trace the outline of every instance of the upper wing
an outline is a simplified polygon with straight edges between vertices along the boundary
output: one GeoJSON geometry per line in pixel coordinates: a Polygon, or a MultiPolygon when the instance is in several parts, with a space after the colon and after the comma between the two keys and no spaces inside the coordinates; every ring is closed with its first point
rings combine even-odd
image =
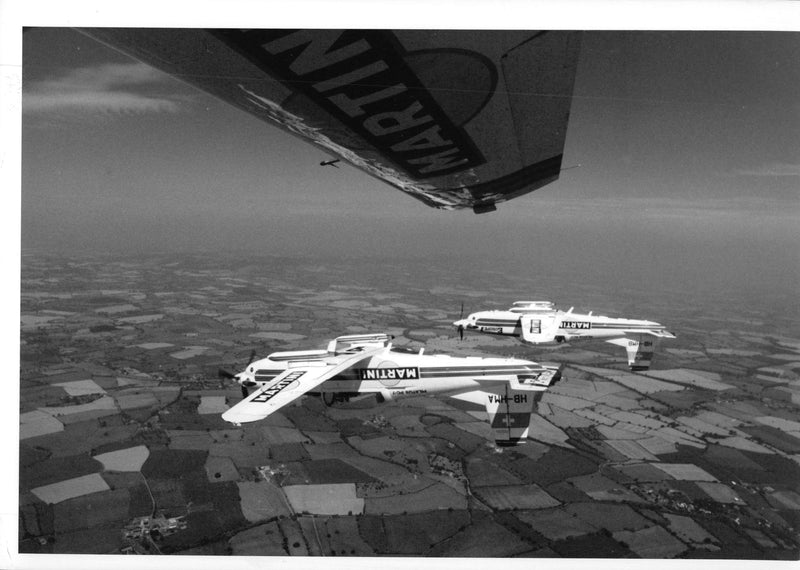
{"type": "Polygon", "coordinates": [[[677,337],[672,333],[664,329],[643,329],[641,330],[634,330],[628,331],[632,334],[648,334],[660,338],[666,338],[673,339],[677,337]]]}
{"type": "Polygon", "coordinates": [[[227,421],[238,424],[261,420],[324,382],[360,361],[381,351],[383,347],[367,350],[346,357],[333,364],[321,360],[308,362],[304,361],[293,367],[291,362],[289,368],[264,386],[222,414],[222,418],[227,421]]]}
{"type": "Polygon", "coordinates": [[[261,29],[240,30],[93,28],[80,31],[131,56],[179,78],[301,138],[432,206],[444,209],[472,208],[478,213],[495,210],[495,204],[525,194],[556,180],[560,172],[581,36],[580,32],[558,31],[541,32],[510,30],[309,30],[261,29]]]}

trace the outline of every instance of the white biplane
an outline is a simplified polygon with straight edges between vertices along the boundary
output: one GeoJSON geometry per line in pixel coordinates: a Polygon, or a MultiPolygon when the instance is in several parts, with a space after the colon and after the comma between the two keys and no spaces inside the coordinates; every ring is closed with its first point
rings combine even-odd
{"type": "Polygon", "coordinates": [[[330,342],[326,350],[312,350],[274,353],[248,364],[245,370],[235,375],[221,371],[222,375],[235,379],[245,389],[258,386],[252,393],[221,415],[223,419],[236,425],[263,419],[305,394],[320,394],[328,405],[339,399],[361,394],[375,394],[379,402],[424,394],[441,394],[482,406],[486,412],[498,446],[509,446],[524,442],[528,434],[530,418],[539,395],[561,378],[561,367],[512,358],[460,357],[424,354],[424,349],[414,350],[394,347],[386,334],[340,336],[330,342]]]}
{"type": "Polygon", "coordinates": [[[651,365],[654,349],[654,338],[675,338],[674,334],[666,330],[665,326],[653,321],[617,318],[598,315],[574,313],[572,307],[567,311],[558,310],[553,303],[545,301],[517,301],[507,310],[494,310],[475,312],[452,323],[460,330],[469,330],[488,334],[507,335],[518,337],[528,344],[543,344],[597,339],[626,348],[629,366],[633,370],[646,370],[651,365]]]}

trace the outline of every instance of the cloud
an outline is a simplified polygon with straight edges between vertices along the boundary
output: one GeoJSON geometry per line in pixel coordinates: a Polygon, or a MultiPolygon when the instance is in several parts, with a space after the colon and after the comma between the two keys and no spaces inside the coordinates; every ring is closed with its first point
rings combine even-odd
{"type": "Polygon", "coordinates": [[[142,63],[121,63],[79,68],[59,78],[40,81],[25,86],[22,99],[22,109],[24,114],[81,113],[100,113],[105,115],[177,112],[180,108],[176,97],[166,97],[158,92],[158,88],[164,81],[165,75],[142,63]]]}
{"type": "Polygon", "coordinates": [[[736,170],[735,175],[745,176],[768,177],[777,177],[800,176],[800,164],[780,163],[770,163],[756,168],[736,170]]]}

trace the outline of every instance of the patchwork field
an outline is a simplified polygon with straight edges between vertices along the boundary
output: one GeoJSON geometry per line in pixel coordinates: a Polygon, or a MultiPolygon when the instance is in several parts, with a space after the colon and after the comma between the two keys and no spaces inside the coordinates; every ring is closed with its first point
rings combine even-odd
{"type": "MultiPolygon", "coordinates": [[[[467,335],[462,342],[450,325],[463,299],[485,299],[504,287],[510,296],[522,295],[518,284],[501,275],[487,275],[484,287],[468,288],[447,269],[409,263],[386,267],[323,260],[312,263],[280,258],[253,265],[252,260],[154,256],[135,260],[30,257],[24,258],[21,316],[19,550],[37,554],[134,552],[266,556],[366,556],[695,558],[797,560],[800,553],[800,413],[800,334],[792,318],[761,326],[727,326],[722,308],[716,319],[697,320],[697,311],[664,299],[629,300],[645,314],[662,315],[679,339],[658,344],[651,371],[629,372],[623,350],[591,344],[525,347],[513,339],[467,335]],[[455,399],[425,395],[379,404],[372,396],[327,406],[311,395],[262,422],[233,427],[219,416],[242,397],[238,386],[216,376],[219,368],[238,372],[255,353],[320,348],[339,333],[390,332],[396,345],[461,355],[517,356],[565,364],[564,377],[538,400],[525,445],[498,449],[484,410],[455,399]],[[172,522],[145,536],[131,531],[140,519],[172,522]]],[[[550,285],[609,305],[615,300],[574,283],[550,285]]]]}

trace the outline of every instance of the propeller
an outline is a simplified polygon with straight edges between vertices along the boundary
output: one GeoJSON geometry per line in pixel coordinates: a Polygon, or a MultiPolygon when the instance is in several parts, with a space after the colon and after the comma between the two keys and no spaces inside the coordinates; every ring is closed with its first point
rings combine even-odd
{"type": "Polygon", "coordinates": [[[463,340],[464,328],[463,320],[464,318],[464,303],[462,300],[460,310],[459,320],[454,323],[454,327],[455,326],[459,334],[460,340],[463,340]]]}
{"type": "MultiPolygon", "coordinates": [[[[234,380],[240,383],[241,388],[242,396],[243,398],[247,398],[249,394],[248,386],[241,382],[240,382],[239,375],[222,368],[218,368],[218,377],[225,379],[234,380]]],[[[253,349],[250,354],[248,360],[245,370],[255,361],[256,351],[257,350],[253,349]]]]}

